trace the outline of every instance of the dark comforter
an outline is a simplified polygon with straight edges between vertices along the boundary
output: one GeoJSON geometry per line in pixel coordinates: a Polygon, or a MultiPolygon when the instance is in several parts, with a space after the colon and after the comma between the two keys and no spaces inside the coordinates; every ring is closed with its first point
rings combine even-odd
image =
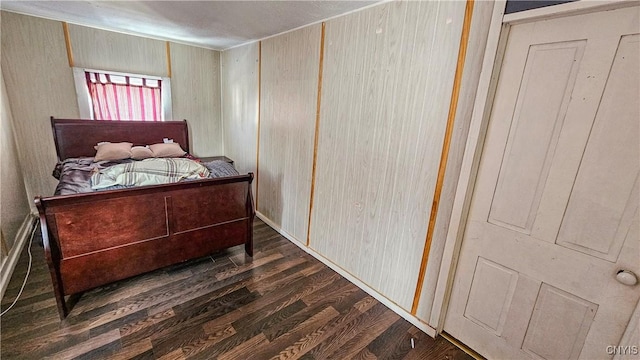
{"type": "MultiPolygon", "coordinates": [[[[93,158],[71,158],[57,164],[53,172],[53,176],[59,180],[54,195],[66,195],[98,191],[91,188],[90,180],[93,173],[107,168],[111,166],[136,161],[131,159],[112,161],[93,162],[93,158]]],[[[234,176],[239,174],[232,164],[219,160],[215,160],[210,162],[205,162],[201,163],[210,170],[210,178],[234,176]]],[[[125,188],[124,186],[114,186],[100,190],[111,190],[125,188]]]]}

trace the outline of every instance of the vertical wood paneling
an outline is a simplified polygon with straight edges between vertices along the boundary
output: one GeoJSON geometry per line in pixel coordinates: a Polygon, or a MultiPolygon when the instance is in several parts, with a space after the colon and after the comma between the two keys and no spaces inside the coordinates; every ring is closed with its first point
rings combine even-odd
{"type": "Polygon", "coordinates": [[[438,216],[439,205],[447,166],[455,122],[462,79],[469,38],[469,33],[471,29],[471,19],[473,15],[473,0],[467,0],[464,15],[464,21],[462,25],[462,34],[460,40],[460,47],[458,51],[458,57],[449,107],[449,114],[447,117],[447,124],[444,135],[444,139],[440,156],[440,163],[431,208],[431,212],[429,215],[429,224],[427,228],[427,236],[422,254],[422,261],[420,264],[420,271],[418,274],[418,280],[411,310],[411,314],[415,314],[418,309],[418,304],[424,283],[424,278],[427,267],[433,234],[438,216]]]}
{"type": "Polygon", "coordinates": [[[483,1],[475,1],[465,64],[462,80],[452,139],[438,213],[426,271],[420,296],[416,316],[425,321],[429,320],[445,244],[446,236],[453,207],[453,202],[462,164],[462,158],[464,153],[477,89],[489,30],[494,3],[483,1]]]}
{"type": "Polygon", "coordinates": [[[262,41],[259,41],[258,44],[258,97],[258,112],[257,135],[256,164],[256,177],[255,186],[255,208],[258,208],[258,195],[259,188],[257,179],[259,179],[259,158],[260,154],[259,150],[260,146],[260,126],[261,104],[261,90],[262,68],[261,62],[262,58],[262,41]]]}
{"type": "Polygon", "coordinates": [[[164,41],[134,36],[76,25],[69,23],[69,29],[75,66],[103,70],[119,71],[146,75],[167,76],[167,66],[166,47],[164,41]]]}
{"type": "Polygon", "coordinates": [[[307,234],[316,111],[321,24],[317,24],[267,40],[262,42],[259,162],[259,177],[258,210],[282,229],[300,241],[305,242],[307,234]]]}
{"type": "MultiPolygon", "coordinates": [[[[240,173],[256,172],[257,156],[258,90],[259,43],[256,42],[248,45],[221,52],[221,78],[222,118],[224,137],[224,155],[234,160],[235,166],[240,173]]],[[[253,194],[256,195],[255,188],[257,181],[253,180],[253,194]]]]}
{"type": "MultiPolygon", "coordinates": [[[[63,29],[60,22],[10,13],[3,11],[1,24],[2,48],[1,64],[13,117],[20,162],[24,172],[28,198],[32,200],[35,195],[52,195],[57,182],[50,174],[56,162],[56,154],[51,131],[50,116],[74,118],[80,117],[75,92],[72,71],[68,64],[63,29]]],[[[33,212],[36,207],[30,202],[33,212]]]]}
{"type": "Polygon", "coordinates": [[[422,289],[434,231],[441,197],[448,160],[450,146],[451,144],[455,121],[465,60],[473,11],[474,0],[467,0],[466,5],[461,38],[459,48],[452,92],[440,160],[431,209],[425,244],[424,248],[411,312],[415,314],[417,310],[420,294],[422,289]]]}
{"type": "Polygon", "coordinates": [[[68,60],[69,64],[70,67],[74,67],[73,53],[70,36],[68,23],[64,22],[62,23],[67,53],[68,60]]]}
{"type": "Polygon", "coordinates": [[[193,154],[200,156],[215,156],[223,154],[223,140],[220,98],[220,52],[212,50],[173,43],[170,46],[172,75],[171,82],[173,117],[177,119],[188,119],[190,140],[193,154]]]}
{"type": "Polygon", "coordinates": [[[172,77],[171,58],[171,49],[170,42],[168,41],[166,41],[166,49],[167,69],[167,77],[172,77]]]}
{"type": "Polygon", "coordinates": [[[0,73],[1,90],[0,121],[0,218],[2,237],[2,252],[3,256],[7,255],[15,240],[19,229],[26,216],[30,213],[28,197],[25,190],[25,186],[22,168],[20,164],[12,126],[13,120],[10,106],[8,100],[6,88],[3,76],[0,73]]]}
{"type": "Polygon", "coordinates": [[[311,223],[310,246],[406,309],[410,308],[415,289],[443,140],[465,6],[465,2],[393,2],[335,19],[327,22],[325,55],[315,197],[311,223]]]}
{"type": "Polygon", "coordinates": [[[313,210],[313,204],[315,185],[317,158],[318,138],[320,118],[322,83],[323,69],[324,53],[325,25],[324,21],[321,26],[321,35],[319,60],[318,79],[317,101],[316,108],[316,116],[314,136],[314,142],[312,166],[312,174],[310,194],[309,217],[308,222],[309,224],[307,230],[306,246],[309,246],[310,241],[309,232],[310,228],[311,214],[313,210]]]}

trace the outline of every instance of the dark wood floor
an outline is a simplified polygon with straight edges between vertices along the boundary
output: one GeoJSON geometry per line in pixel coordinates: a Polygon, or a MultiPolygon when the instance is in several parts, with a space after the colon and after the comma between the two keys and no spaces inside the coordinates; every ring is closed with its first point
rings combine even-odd
{"type": "MultiPolygon", "coordinates": [[[[1,359],[73,358],[84,359],[214,359],[294,359],[471,359],[466,354],[441,337],[435,341],[339,275],[292,244],[262,222],[255,221],[255,255],[253,259],[246,257],[241,246],[214,255],[119,282],[84,293],[66,320],[59,321],[48,271],[38,235],[32,244],[33,267],[25,289],[16,306],[1,318],[1,359]],[[410,347],[412,337],[416,348],[410,347]]],[[[27,268],[28,259],[26,247],[2,301],[3,310],[12,302],[18,292],[27,268]]]]}

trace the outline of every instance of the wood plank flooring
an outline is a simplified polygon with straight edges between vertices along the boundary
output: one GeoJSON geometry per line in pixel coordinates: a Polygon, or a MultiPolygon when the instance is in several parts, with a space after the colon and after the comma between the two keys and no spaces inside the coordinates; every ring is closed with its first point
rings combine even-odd
{"type": "MultiPolygon", "coordinates": [[[[33,266],[26,287],[17,304],[1,318],[1,335],[0,358],[5,359],[103,359],[400,359],[470,359],[470,357],[443,338],[432,339],[348,281],[292,244],[258,219],[254,224],[255,255],[253,259],[246,256],[241,245],[213,255],[159,270],[85,292],[64,321],[59,320],[49,274],[38,233],[32,246],[33,266]]],[[[26,246],[1,304],[4,311],[18,294],[27,268],[28,258],[26,246]]]]}

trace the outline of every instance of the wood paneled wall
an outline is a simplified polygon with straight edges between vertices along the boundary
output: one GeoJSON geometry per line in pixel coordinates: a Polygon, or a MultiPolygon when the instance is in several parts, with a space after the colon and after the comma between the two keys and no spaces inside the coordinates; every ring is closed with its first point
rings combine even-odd
{"type": "Polygon", "coordinates": [[[475,1],[465,62],[451,145],[449,153],[443,189],[437,218],[423,285],[417,310],[416,316],[429,323],[439,273],[455,194],[462,163],[462,158],[464,153],[477,89],[493,10],[495,3],[487,1],[475,1]]]}
{"type": "Polygon", "coordinates": [[[29,203],[25,189],[23,173],[19,160],[17,149],[14,137],[13,124],[11,109],[8,99],[4,79],[0,72],[1,92],[0,117],[0,226],[2,233],[2,242],[5,242],[1,246],[3,257],[7,255],[8,250],[13,246],[20,227],[26,218],[30,213],[29,203]]]}
{"type": "MultiPolygon", "coordinates": [[[[1,11],[1,39],[2,54],[1,58],[2,70],[13,115],[13,120],[21,166],[24,170],[27,193],[30,200],[39,195],[52,195],[57,182],[51,175],[56,160],[56,156],[49,116],[73,118],[79,117],[79,113],[72,73],[68,63],[63,29],[60,22],[1,11]]],[[[35,213],[35,206],[30,201],[31,208],[35,213]]]]}
{"type": "MultiPolygon", "coordinates": [[[[258,42],[225,51],[221,54],[221,91],[222,115],[224,135],[224,155],[234,160],[236,167],[240,173],[252,172],[256,175],[257,161],[257,131],[258,127],[259,51],[259,44],[258,42]]],[[[256,194],[256,188],[257,180],[252,183],[254,197],[256,194]]]]}
{"type": "MultiPolygon", "coordinates": [[[[317,72],[319,39],[304,32],[321,30],[306,28],[263,41],[259,163],[258,211],[282,230],[302,243],[307,239],[304,232],[311,181],[315,181],[315,195],[311,214],[310,247],[409,312],[414,298],[429,219],[451,97],[465,9],[465,2],[390,2],[331,20],[326,23],[323,79],[318,134],[316,173],[314,180],[307,181],[313,153],[308,147],[313,141],[312,122],[317,82],[317,72]],[[304,91],[299,90],[304,77],[309,82],[304,91]],[[294,142],[302,146],[302,151],[291,150],[294,142]],[[307,36],[308,45],[301,42],[307,36]]],[[[429,260],[416,317],[428,322],[456,185],[484,50],[493,4],[476,2],[447,167],[429,260]]],[[[226,154],[231,157],[253,159],[251,154],[242,155],[228,145],[245,142],[254,135],[235,131],[240,123],[235,114],[224,110],[226,154]]],[[[223,54],[223,73],[227,57],[234,72],[252,73],[256,67],[250,61],[242,62],[240,54],[249,48],[223,54]]],[[[223,79],[223,107],[239,106],[225,98],[235,84],[223,79]]],[[[252,104],[259,100],[257,94],[245,91],[243,101],[252,104]]]]}
{"type": "Polygon", "coordinates": [[[220,97],[220,52],[216,51],[179,44],[170,43],[172,76],[171,81],[173,115],[174,119],[188,119],[190,140],[193,145],[191,151],[198,156],[216,156],[224,153],[220,97]]]}
{"type": "Polygon", "coordinates": [[[325,55],[314,208],[311,219],[310,246],[314,249],[405,309],[410,310],[415,292],[439,163],[457,59],[465,7],[465,2],[391,2],[332,20],[326,23],[325,55]]]}
{"type": "MultiPolygon", "coordinates": [[[[27,193],[30,200],[36,195],[52,195],[57,182],[51,175],[56,158],[49,117],[53,115],[62,118],[79,118],[79,113],[72,71],[68,60],[63,29],[61,22],[1,11],[1,29],[2,43],[2,68],[12,109],[20,162],[24,169],[27,193]]],[[[173,117],[177,119],[185,118],[189,121],[192,144],[195,153],[201,156],[222,155],[223,151],[220,104],[219,52],[182,45],[171,44],[173,117]]],[[[168,76],[166,42],[73,25],[69,25],[70,40],[75,65],[87,68],[162,76],[168,76]]]]}
{"type": "Polygon", "coordinates": [[[76,25],[69,24],[69,32],[73,54],[74,66],[94,69],[115,71],[147,75],[168,76],[167,69],[167,59],[164,41],[134,36],[76,25]]]}
{"type": "Polygon", "coordinates": [[[302,242],[306,242],[309,208],[316,113],[321,25],[318,24],[262,41],[259,157],[258,198],[258,211],[290,235],[302,242]]]}

